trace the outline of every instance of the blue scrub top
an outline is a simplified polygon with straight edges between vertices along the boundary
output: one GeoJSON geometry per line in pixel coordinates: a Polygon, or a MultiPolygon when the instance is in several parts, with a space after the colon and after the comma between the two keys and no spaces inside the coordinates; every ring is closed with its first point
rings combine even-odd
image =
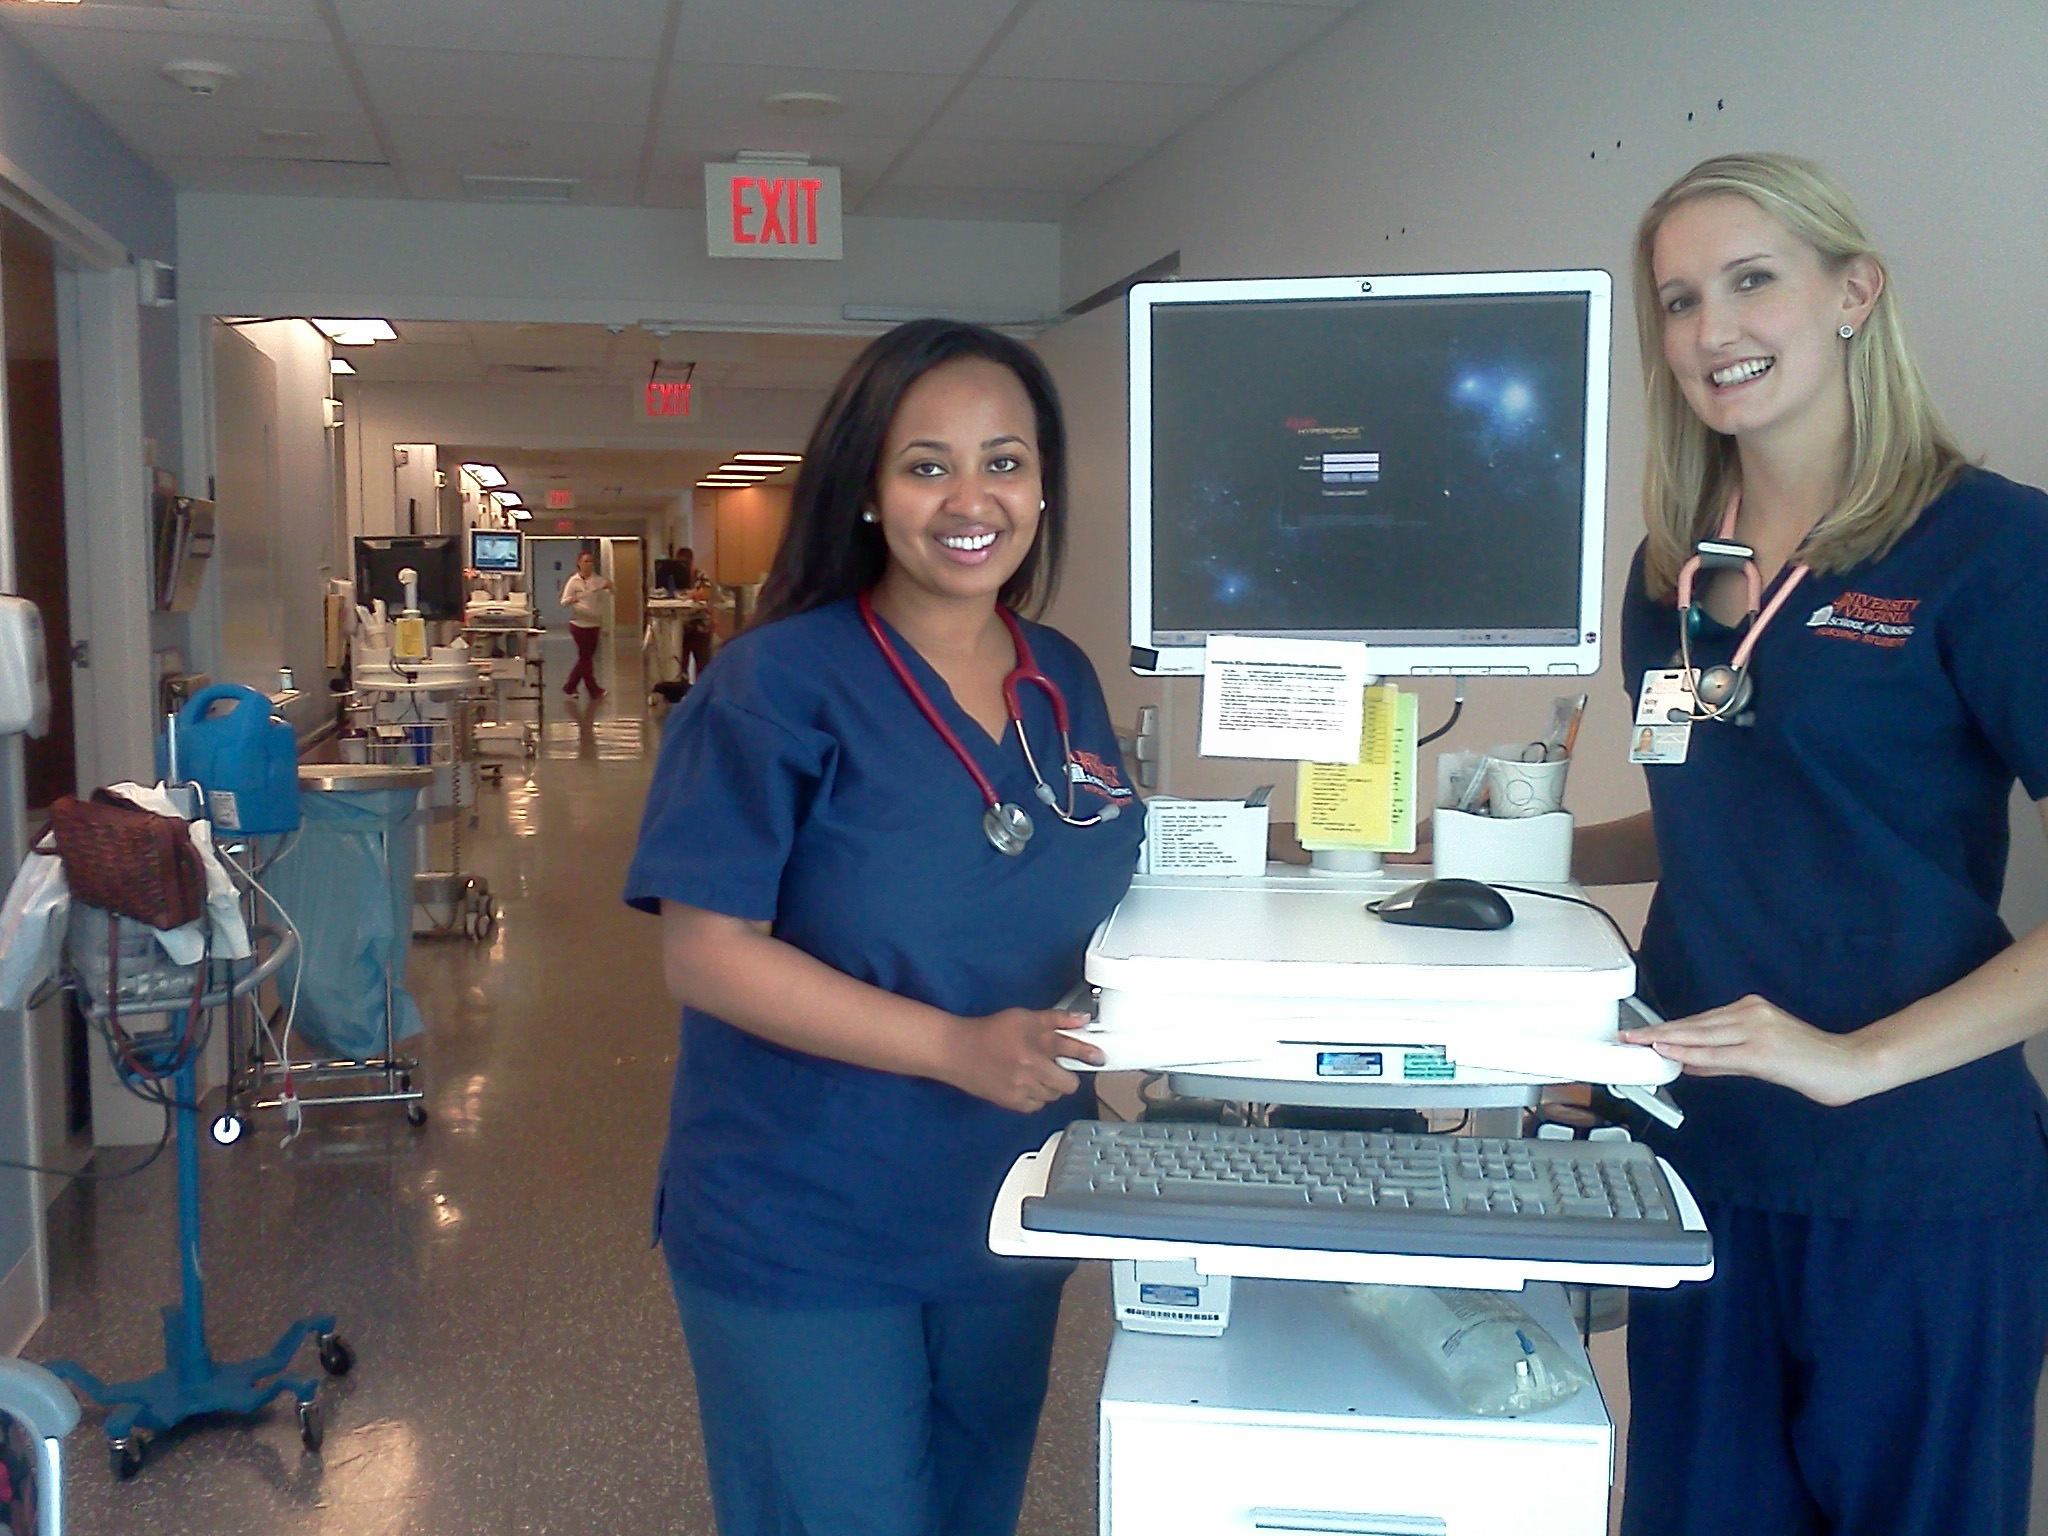
{"type": "MultiPolygon", "coordinates": [[[[2048,795],[2048,496],[1984,471],[1967,470],[1887,554],[1840,575],[1805,577],[1754,652],[1755,724],[1697,723],[1685,764],[1646,767],[1663,875],[1644,930],[1639,977],[1645,997],[1674,1019],[1756,993],[1826,1031],[1851,1032],[1956,982],[2013,942],[1999,916],[2015,778],[2035,800],[2048,795]]],[[[1998,1214],[2048,1203],[2048,1108],[2017,1047],[1839,1109],[1750,1078],[1683,1078],[1673,1087],[1688,1119],[1660,1145],[1700,1196],[1769,1210],[1825,1216],[1926,1217],[1998,1214]]],[[[1676,666],[1677,609],[1646,597],[1639,549],[1623,610],[1623,659],[1632,700],[1646,669],[1676,666]]],[[[1694,648],[1699,666],[1728,660],[1736,640],[1724,630],[1694,648]]]]}
{"type": "MultiPolygon", "coordinates": [[[[1074,643],[1042,625],[1024,626],[1038,663],[1068,699],[1075,752],[1090,774],[1078,793],[1081,812],[1115,799],[1127,813],[1094,828],[1068,827],[1039,803],[1013,728],[997,745],[905,639],[890,632],[902,660],[1003,797],[1029,809],[1037,831],[1020,856],[998,854],[982,833],[983,798],[966,769],[919,712],[847,600],[750,630],[729,644],[667,724],[626,886],[627,901],[650,912],[664,899],[771,925],[776,936],[854,978],[965,1017],[1054,1004],[1081,978],[1086,942],[1127,890],[1143,828],[1094,671],[1074,643]]],[[[916,1299],[993,1299],[1063,1275],[1064,1267],[991,1256],[986,1227],[999,1182],[1017,1157],[1093,1107],[1089,1088],[1028,1117],[931,1081],[881,1072],[781,1047],[686,1008],[655,1222],[676,1271],[696,1283],[741,1298],[792,1305],[868,1305],[916,1299]]],[[[1024,725],[1046,774],[1059,771],[1059,735],[1041,689],[1020,689],[1024,725]]]]}

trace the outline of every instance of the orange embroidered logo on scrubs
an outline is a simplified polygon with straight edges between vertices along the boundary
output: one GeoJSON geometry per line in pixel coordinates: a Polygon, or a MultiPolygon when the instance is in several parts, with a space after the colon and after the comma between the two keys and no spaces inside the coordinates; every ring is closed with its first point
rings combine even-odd
{"type": "Polygon", "coordinates": [[[1075,781],[1078,786],[1090,790],[1103,799],[1121,802],[1129,800],[1133,792],[1124,785],[1117,768],[1105,762],[1096,754],[1078,749],[1073,752],[1073,765],[1076,770],[1075,781]]]}
{"type": "Polygon", "coordinates": [[[1883,648],[1903,647],[1915,632],[1913,617],[1921,599],[1881,598],[1854,592],[1845,592],[1833,601],[1816,609],[1806,622],[1808,628],[1823,636],[1851,640],[1883,648]]]}

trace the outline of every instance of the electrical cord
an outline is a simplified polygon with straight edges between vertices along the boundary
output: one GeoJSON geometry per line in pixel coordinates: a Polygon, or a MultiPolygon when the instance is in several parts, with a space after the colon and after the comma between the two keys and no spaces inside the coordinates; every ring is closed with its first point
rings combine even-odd
{"type": "Polygon", "coordinates": [[[1433,743],[1449,733],[1460,720],[1465,700],[1465,678],[1459,677],[1456,682],[1452,711],[1444,724],[1433,731],[1417,739],[1416,745],[1420,747],[1433,743]]]}
{"type": "Polygon", "coordinates": [[[1636,958],[1635,947],[1625,930],[1607,909],[1587,899],[1558,892],[1513,885],[1496,885],[1493,889],[1520,894],[1541,897],[1584,907],[1600,915],[1608,924],[1620,941],[1632,960],[1636,958]]]}

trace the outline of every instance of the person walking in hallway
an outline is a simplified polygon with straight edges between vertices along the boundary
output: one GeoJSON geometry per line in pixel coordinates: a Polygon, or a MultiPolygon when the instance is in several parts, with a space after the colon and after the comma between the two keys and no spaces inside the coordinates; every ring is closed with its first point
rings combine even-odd
{"type": "Polygon", "coordinates": [[[613,587],[609,578],[596,574],[596,556],[586,548],[578,554],[576,572],[566,580],[560,599],[562,605],[570,610],[570,632],[577,651],[576,664],[564,684],[563,693],[573,697],[580,682],[586,684],[592,699],[602,699],[606,692],[597,682],[594,670],[594,659],[604,620],[604,604],[613,587]]]}

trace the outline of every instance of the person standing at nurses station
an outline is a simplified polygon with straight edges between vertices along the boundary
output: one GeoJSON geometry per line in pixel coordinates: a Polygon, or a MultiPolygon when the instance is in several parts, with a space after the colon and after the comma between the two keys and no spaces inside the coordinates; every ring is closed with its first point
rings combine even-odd
{"type": "Polygon", "coordinates": [[[1842,189],[1810,162],[1756,153],[1704,161],[1656,199],[1638,230],[1634,281],[1649,402],[1648,531],[1624,598],[1623,649],[1652,811],[1582,832],[1575,871],[1586,882],[1659,880],[1640,948],[1640,988],[1669,1023],[1624,1034],[1682,1064],[1683,1128],[1656,1139],[1705,1206],[1718,1271],[1709,1284],[1631,1295],[1629,1448],[1623,1530],[1631,1535],[2020,1536],[2027,1529],[2035,1395],[2048,1339],[2048,1108],[2022,1060],[2021,1042],[2048,1025],[2048,926],[2015,941],[1999,918],[2014,780],[2048,812],[2048,496],[1967,464],[1935,413],[1906,345],[1886,269],[1842,189]]]}
{"type": "Polygon", "coordinates": [[[1050,377],[1030,350],[984,328],[932,319],[899,327],[872,343],[838,384],[811,436],[756,624],[732,641],[667,723],[625,895],[661,917],[665,976],[685,1013],[656,1217],[697,1383],[715,1511],[722,1536],[1006,1536],[1014,1529],[1043,1394],[1065,1265],[993,1257],[985,1238],[996,1191],[1012,1161],[1091,1108],[1091,1096],[1059,1059],[1101,1062],[1055,1005],[1081,978],[1085,943],[1128,888],[1142,827],[1095,674],[1072,641],[1020,616],[1048,600],[1061,567],[1066,519],[1064,428],[1050,377]]]}
{"type": "Polygon", "coordinates": [[[596,556],[586,548],[577,555],[576,571],[566,580],[560,599],[562,605],[570,610],[569,626],[578,659],[563,687],[564,694],[573,696],[580,682],[586,685],[593,700],[604,698],[606,691],[596,682],[594,661],[605,618],[605,602],[613,587],[609,578],[596,574],[596,556]]]}

